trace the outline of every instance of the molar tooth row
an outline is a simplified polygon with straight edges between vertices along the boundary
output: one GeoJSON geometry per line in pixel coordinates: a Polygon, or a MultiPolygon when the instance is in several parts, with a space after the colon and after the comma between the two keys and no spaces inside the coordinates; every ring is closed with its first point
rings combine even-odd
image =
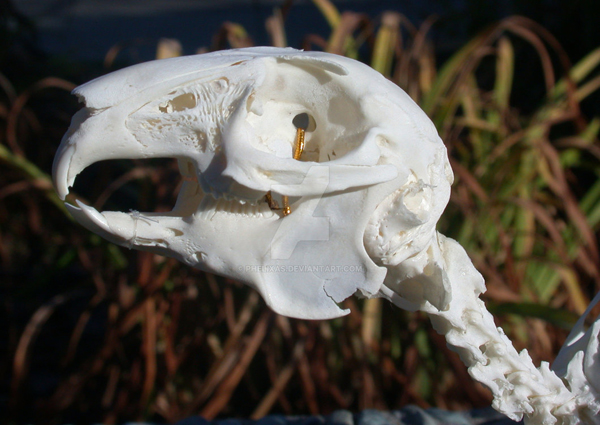
{"type": "Polygon", "coordinates": [[[216,213],[223,213],[234,214],[252,218],[271,218],[274,214],[266,203],[252,204],[248,202],[243,203],[235,199],[229,200],[222,198],[216,199],[211,196],[205,196],[202,201],[199,207],[200,214],[200,218],[208,220],[212,219],[216,213]]]}

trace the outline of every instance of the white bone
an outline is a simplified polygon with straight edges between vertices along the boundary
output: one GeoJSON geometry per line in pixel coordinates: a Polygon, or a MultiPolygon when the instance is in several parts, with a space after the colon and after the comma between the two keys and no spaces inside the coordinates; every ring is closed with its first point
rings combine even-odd
{"type": "Polygon", "coordinates": [[[534,424],[596,423],[600,404],[599,322],[586,331],[581,320],[557,360],[555,374],[545,362],[537,369],[526,352],[517,353],[478,297],[485,291],[484,281],[458,243],[436,232],[435,226],[448,201],[453,177],[444,146],[430,120],[405,92],[362,63],[330,54],[271,48],[250,48],[146,63],[109,74],[74,90],[86,105],[76,116],[57,153],[53,173],[58,193],[63,200],[78,174],[89,165],[104,159],[168,157],[177,158],[185,181],[174,210],[166,214],[101,212],[82,204],[67,207],[81,224],[115,243],[172,256],[192,266],[243,281],[257,289],[275,312],[299,318],[333,318],[347,313],[336,304],[357,292],[366,297],[382,296],[401,308],[429,312],[434,328],[441,333],[469,368],[470,374],[492,390],[495,408],[516,420],[523,418],[534,424]],[[294,159],[295,117],[307,113],[306,146],[299,161],[294,159]],[[291,215],[271,210],[264,199],[268,192],[275,200],[290,197],[291,215]]]}

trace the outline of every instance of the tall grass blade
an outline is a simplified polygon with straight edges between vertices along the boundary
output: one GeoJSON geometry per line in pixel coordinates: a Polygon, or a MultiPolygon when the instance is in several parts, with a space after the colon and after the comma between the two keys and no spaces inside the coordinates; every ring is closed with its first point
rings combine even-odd
{"type": "Polygon", "coordinates": [[[400,14],[392,12],[385,12],[382,17],[382,24],[377,32],[373,52],[371,63],[371,67],[378,71],[386,77],[391,78],[395,52],[398,41],[398,34],[400,30],[400,14]]]}

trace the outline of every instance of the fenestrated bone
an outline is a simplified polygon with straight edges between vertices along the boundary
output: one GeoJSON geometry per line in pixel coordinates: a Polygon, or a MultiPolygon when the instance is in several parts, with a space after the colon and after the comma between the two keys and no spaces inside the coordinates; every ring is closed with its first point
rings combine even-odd
{"type": "Polygon", "coordinates": [[[82,204],[67,206],[75,218],[89,229],[118,244],[172,256],[192,266],[237,279],[255,287],[276,312],[298,318],[333,318],[347,313],[336,305],[356,292],[368,297],[381,296],[405,309],[429,312],[435,329],[446,336],[449,346],[459,353],[473,377],[488,386],[494,394],[494,407],[512,418],[539,424],[598,423],[599,321],[586,331],[581,320],[558,359],[555,373],[545,363],[536,369],[526,351],[518,354],[478,297],[485,289],[484,281],[458,243],[436,232],[435,226],[449,199],[452,176],[445,149],[431,121],[402,90],[362,63],[330,54],[271,48],[252,48],[146,63],[116,72],[82,86],[74,91],[85,103],[62,142],[54,164],[54,181],[63,200],[78,174],[89,165],[104,159],[176,157],[185,180],[174,210],[166,214],[101,212],[82,204]],[[306,144],[300,161],[292,158],[296,117],[307,115],[306,144]],[[266,194],[291,197],[291,215],[271,210],[264,199],[266,194]]]}

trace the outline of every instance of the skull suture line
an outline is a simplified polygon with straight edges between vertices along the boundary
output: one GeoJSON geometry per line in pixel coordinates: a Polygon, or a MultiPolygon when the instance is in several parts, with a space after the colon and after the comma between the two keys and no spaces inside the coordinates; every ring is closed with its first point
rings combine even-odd
{"type": "Polygon", "coordinates": [[[478,298],[486,286],[459,244],[438,234],[434,227],[449,199],[452,176],[444,146],[430,120],[402,90],[362,63],[330,54],[271,48],[252,48],[151,62],[115,72],[77,88],[75,92],[85,103],[62,142],[54,164],[54,182],[63,200],[78,174],[90,164],[106,159],[176,157],[185,181],[173,211],[164,214],[100,212],[81,203],[67,208],[82,225],[116,243],[172,256],[192,266],[243,281],[257,289],[275,312],[298,318],[323,319],[347,314],[336,304],[357,292],[368,297],[381,296],[406,309],[428,311],[436,328],[469,367],[471,375],[488,386],[495,395],[494,407],[517,420],[525,414],[534,423],[591,421],[599,408],[599,386],[589,379],[597,370],[598,327],[574,334],[561,358],[561,379],[544,364],[536,370],[527,354],[517,353],[478,298]],[[269,209],[266,197],[290,201],[291,215],[269,209]],[[305,144],[300,156],[293,144],[298,126],[305,127],[305,144]],[[297,124],[301,116],[309,122],[297,124]]]}

